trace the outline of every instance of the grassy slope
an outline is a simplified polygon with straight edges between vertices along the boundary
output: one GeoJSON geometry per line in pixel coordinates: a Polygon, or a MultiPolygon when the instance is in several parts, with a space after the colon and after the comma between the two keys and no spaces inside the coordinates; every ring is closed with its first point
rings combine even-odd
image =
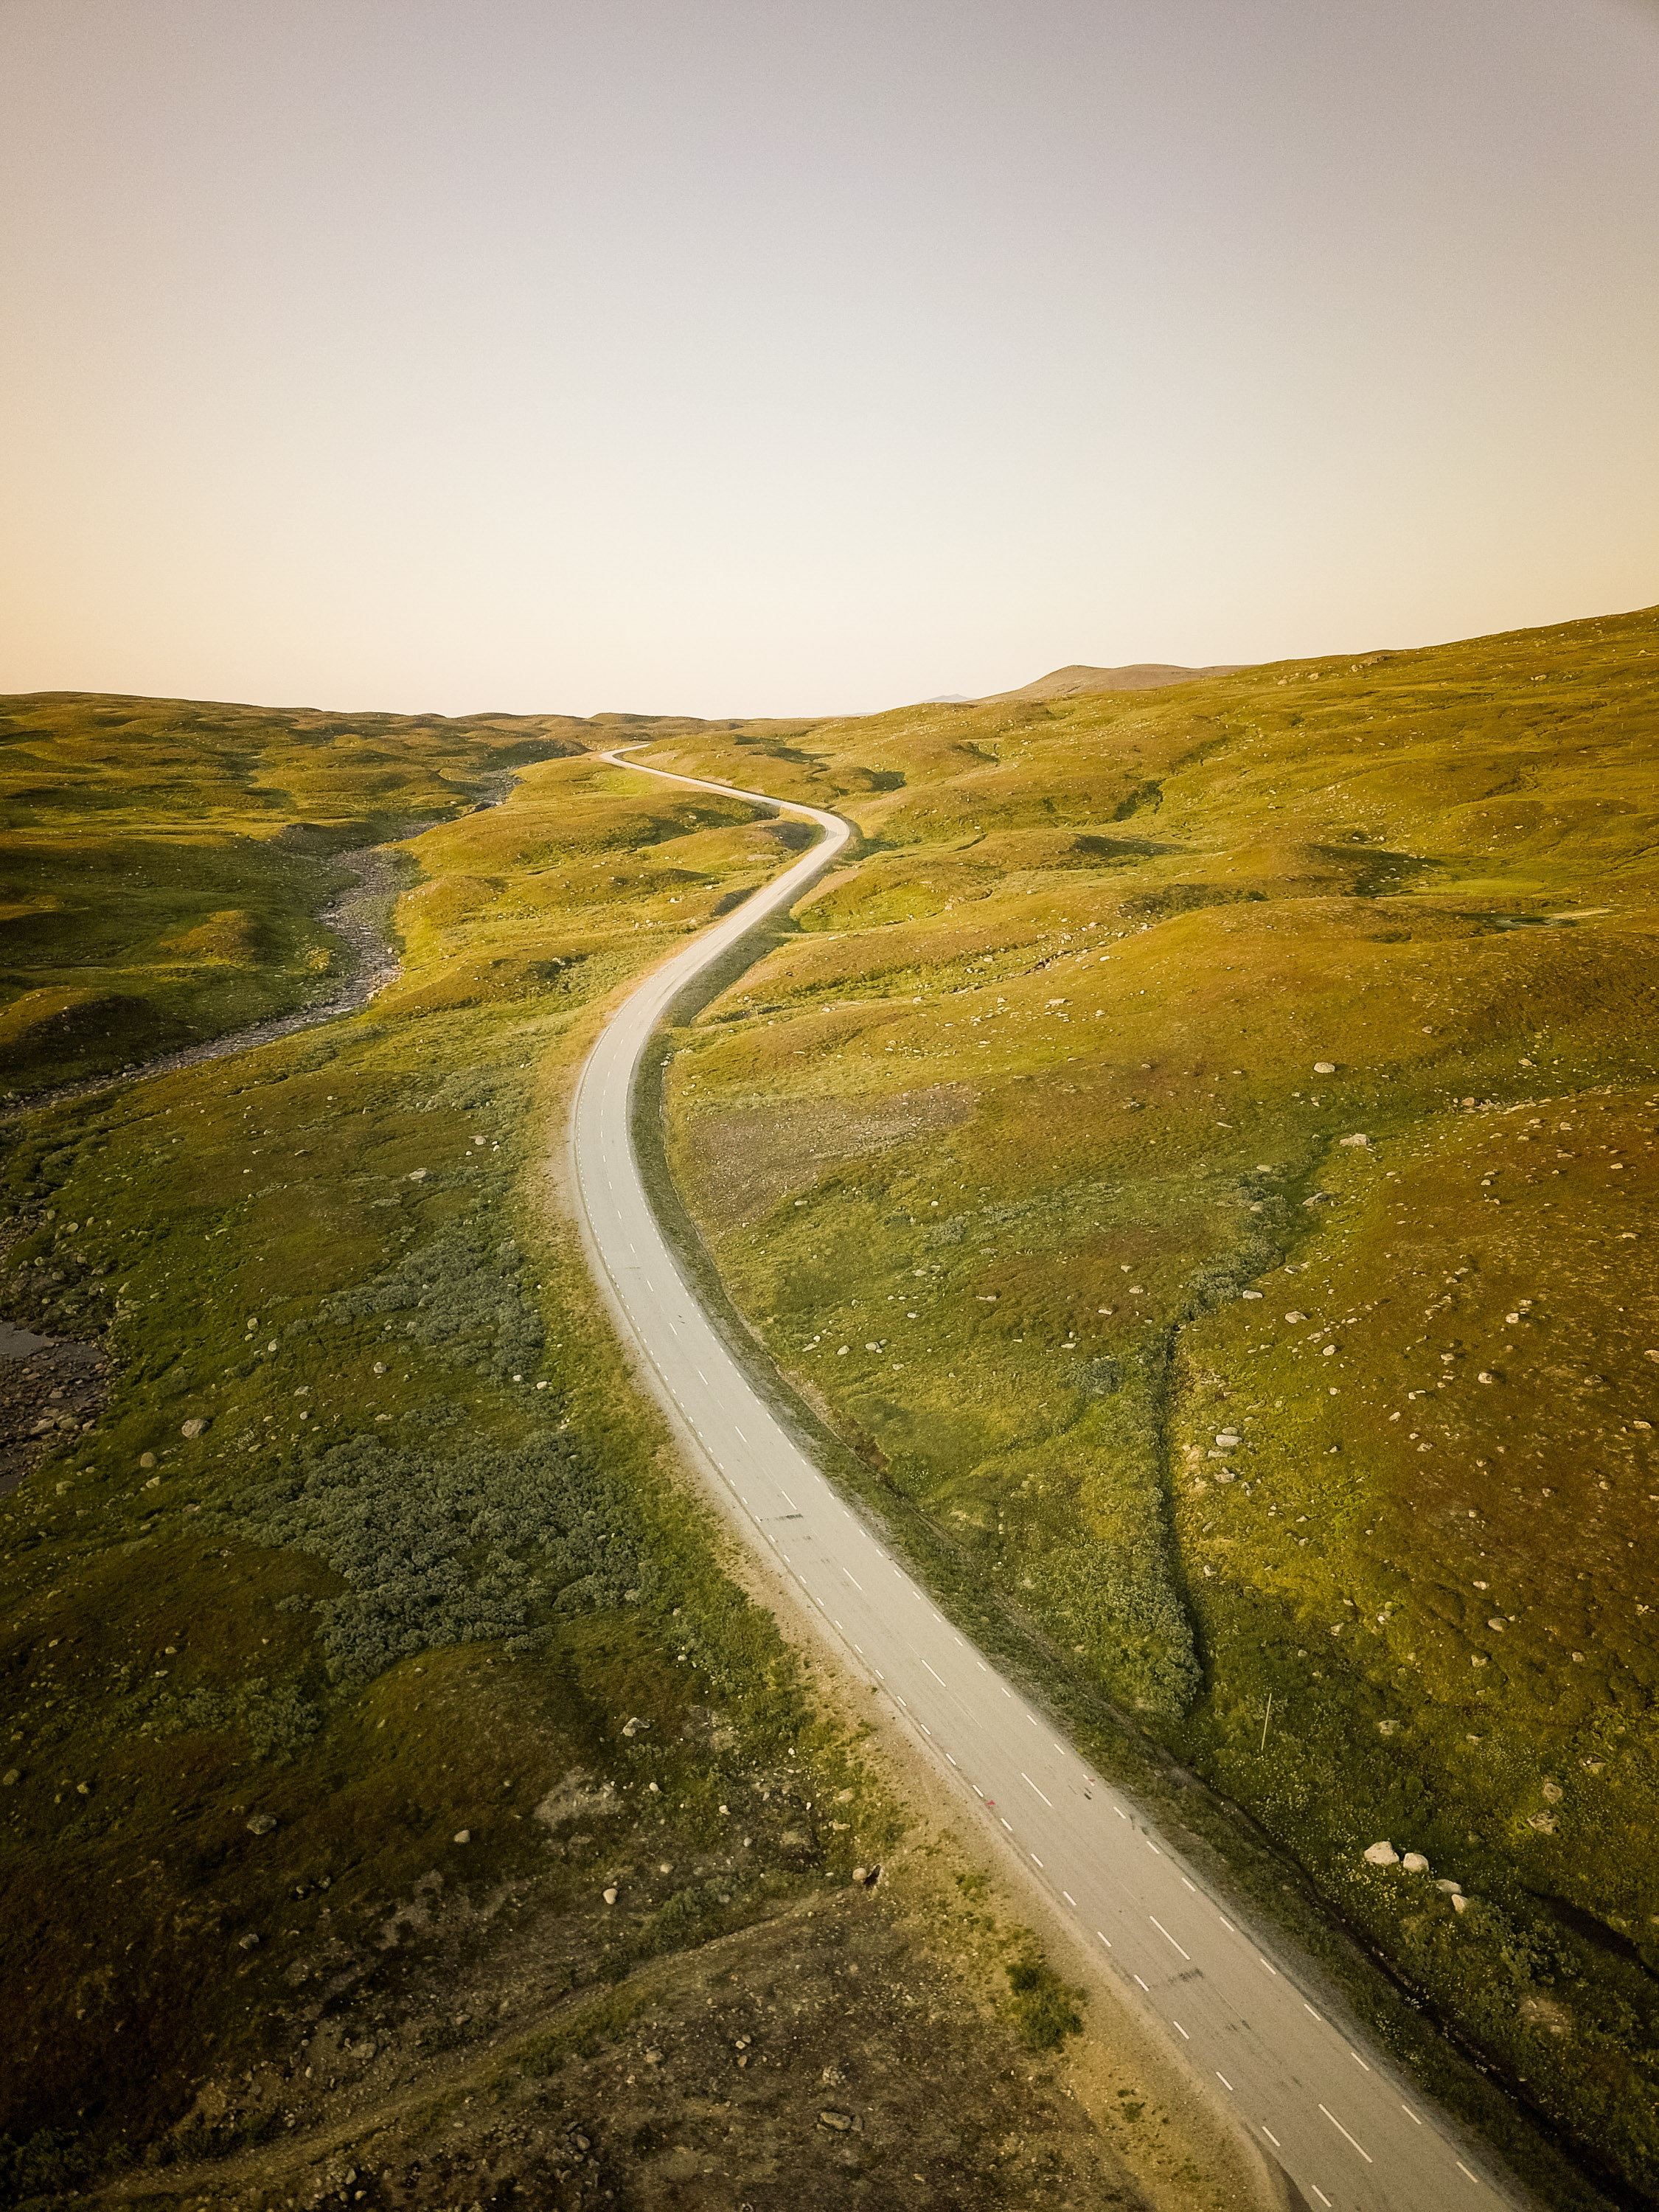
{"type": "Polygon", "coordinates": [[[581,746],[568,719],[295,714],[205,702],[43,693],[0,698],[0,1049],[9,1094],[23,1096],[211,1037],[328,994],[338,958],[313,915],[349,878],[328,855],[386,837],[411,818],[443,819],[465,810],[499,771],[581,746]]]}
{"type": "MultiPolygon", "coordinates": [[[[720,901],[776,869],[778,839],[738,805],[686,799],[579,758],[532,767],[510,805],[434,830],[413,847],[427,878],[403,904],[406,974],[364,1014],[226,1060],[40,1111],[9,1127],[4,1173],[13,1236],[0,1312],[61,1332],[106,1336],[116,1380],[96,1431],[62,1442],[0,1512],[0,1657],[11,1723],[0,1810],[10,2044],[0,2145],[0,2195],[49,2201],[109,2164],[138,2161],[130,2189],[191,2205],[314,2201],[352,2176],[367,2203],[657,2202],[714,2160],[760,2203],[842,2202],[853,2185],[917,2202],[1024,2203],[1034,2185],[1091,2202],[1143,2202],[1118,2157],[1029,2049],[1064,2037],[1068,2001],[1022,1940],[939,1838],[923,1853],[856,1734],[822,1711],[796,1657],[729,1577],[708,1522],[675,1481],[659,1425],[624,1382],[574,1242],[541,1217],[539,1165],[599,1000],[720,901]],[[848,1886],[850,1868],[899,1855],[874,1898],[848,1886]],[[817,2123],[831,2100],[862,2116],[856,2141],[817,2123]]],[[[1167,2115],[1124,2073],[1114,2133],[1178,2204],[1237,2203],[1234,2182],[1182,2175],[1167,2115]]],[[[386,811],[398,817],[432,797],[420,752],[386,811]]],[[[204,811],[190,793],[154,804],[167,822],[204,811]]]]}
{"type": "Polygon", "coordinates": [[[1659,2192],[1654,2073],[1659,1962],[1654,1428],[1659,1397],[1652,1265],[1658,615],[1654,611],[1413,653],[1268,667],[1164,692],[969,708],[925,707],[854,722],[672,739],[648,758],[841,807],[864,831],[866,852],[798,912],[798,931],[680,1036],[667,1084],[671,1152],[728,1288],[787,1370],[939,1542],[963,1602],[1001,1592],[1036,1622],[1062,1705],[1101,1690],[1276,1836],[1346,1917],[1601,2169],[1659,2192]],[[1461,1916],[1427,1876],[1366,1865],[1363,1849],[1386,1837],[1474,1899],[1461,1916]]]}

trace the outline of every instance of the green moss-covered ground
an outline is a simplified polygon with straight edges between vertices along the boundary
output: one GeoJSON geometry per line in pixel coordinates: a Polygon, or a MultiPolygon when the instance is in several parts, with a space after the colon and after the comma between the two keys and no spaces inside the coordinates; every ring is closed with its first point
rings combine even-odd
{"type": "Polygon", "coordinates": [[[859,825],[863,849],[805,901],[768,957],[679,1032],[665,1079],[670,1157],[726,1286],[787,1372],[866,1463],[966,1607],[998,1601],[1032,1623],[1052,1695],[1067,1711],[1103,1696],[1257,1822],[1360,1937],[1598,2172],[1659,2191],[1656,1655],[1659,1325],[1653,1267],[1659,614],[1650,611],[1425,650],[1265,667],[1158,692],[909,709],[854,722],[674,735],[644,757],[839,808],[859,825]],[[1380,1840],[1429,1860],[1427,1874],[1363,1860],[1380,1840]]]}
{"type": "MultiPolygon", "coordinates": [[[[884,2202],[1026,2203],[1039,2179],[1094,2202],[1145,2203],[1124,2158],[1169,2162],[1167,2112],[1103,2137],[1051,2070],[1073,2024],[1066,1992],[1013,1924],[954,1886],[945,1839],[922,1853],[855,1720],[830,1713],[770,1616],[749,1601],[617,1360],[573,1238],[548,1213],[547,1161],[597,1002],[724,900],[775,871],[779,838],[744,805],[676,794],[580,757],[532,762],[507,804],[455,812],[503,757],[498,731],[388,734],[375,814],[329,815],[337,845],[449,805],[456,817],[404,848],[417,880],[398,915],[404,972],[366,1012],[222,1060],[64,1101],[4,1124],[0,1316],[102,1350],[109,1384],[96,1416],[49,1430],[0,1514],[0,1863],[8,2036],[0,2123],[0,2197],[46,2205],[106,2185],[161,2203],[400,2205],[653,2203],[713,2159],[758,2203],[825,2204],[877,2187],[884,2202]]],[[[310,724],[202,709],[203,721],[243,732],[227,811],[276,787],[261,834],[199,835],[204,768],[178,803],[157,783],[120,801],[178,872],[112,914],[78,904],[91,830],[46,821],[69,854],[64,927],[76,961],[150,973],[145,933],[225,902],[225,868],[248,866],[242,908],[302,942],[326,869],[281,859],[320,740],[310,724]]],[[[85,733],[170,726],[171,706],[78,701],[18,710],[48,784],[85,733]]],[[[256,947],[234,1019],[291,988],[256,947]]],[[[25,1086],[108,1061],[50,1048],[27,1064],[25,1086]]],[[[196,1030],[225,1012],[189,966],[177,1002],[196,1030]]],[[[128,1048],[168,1037],[145,982],[128,1048]]],[[[1224,2183],[1170,2204],[1243,2201],[1224,2183]]]]}

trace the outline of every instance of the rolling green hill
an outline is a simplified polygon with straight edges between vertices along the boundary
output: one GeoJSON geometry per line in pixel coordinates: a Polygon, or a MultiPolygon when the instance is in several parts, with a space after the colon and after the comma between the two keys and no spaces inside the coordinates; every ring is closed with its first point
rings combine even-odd
{"type": "Polygon", "coordinates": [[[344,951],[310,916],[333,884],[327,855],[436,815],[440,824],[397,847],[403,974],[362,1011],[217,1060],[68,1097],[0,1121],[0,1318],[53,1341],[0,1342],[0,1657],[9,1739],[0,1756],[0,1938],[9,2036],[0,2092],[0,2202],[57,2207],[106,2191],[160,2206],[265,2209],[345,2196],[365,2208],[659,2202],[710,2165],[806,2208],[842,2204],[899,2154],[939,2200],[1023,2206],[1032,2191],[1167,2208],[1250,2202],[1228,2142],[1107,2019],[1091,2020],[961,1844],[906,1802],[865,1718],[817,1678],[759,1604],[624,1370],[550,1178],[570,1082],[607,1000],[668,943],[777,868],[779,838],[746,805],[673,793],[589,757],[617,723],[446,724],[79,699],[9,702],[13,868],[31,914],[13,986],[70,972],[123,1009],[111,1039],[15,1031],[8,1080],[24,1091],[295,1001],[320,946],[333,988],[344,951]]]}
{"type": "Polygon", "coordinates": [[[1019,1622],[1053,1696],[1083,1713],[1101,1698],[1261,1826],[1349,1926],[1607,2169],[1659,2190],[1653,2053],[1659,2021],[1659,1327],[1654,1255],[1659,952],[1659,613],[1652,611],[1429,649],[1263,667],[1165,690],[935,706],[779,733],[677,737],[642,757],[837,807],[865,841],[754,968],[677,1034],[665,1081],[670,1161],[730,1296],[965,1607],[1019,1622]],[[1365,1860],[1384,1841],[1429,1870],[1365,1860]]]}

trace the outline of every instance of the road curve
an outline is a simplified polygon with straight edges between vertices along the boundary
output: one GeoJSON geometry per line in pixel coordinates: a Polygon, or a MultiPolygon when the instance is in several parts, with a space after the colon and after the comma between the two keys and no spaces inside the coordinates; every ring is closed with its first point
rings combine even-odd
{"type": "Polygon", "coordinates": [[[1301,1991],[1294,1962],[1223,1907],[1132,1802],[1105,1784],[954,1627],[805,1455],[728,1352],[683,1275],[653,1216],[630,1136],[635,1076],[655,1028],[681,990],[767,915],[790,905],[850,840],[851,826],[831,813],[645,767],[611,753],[614,764],[799,814],[825,833],[813,849],[647,975],[612,1014],[581,1072],[571,1124],[574,1176],[592,1264],[623,1332],[720,1508],[750,1544],[781,1567],[819,1631],[836,1638],[854,1669],[885,1692],[938,1772],[942,1790],[1008,1849],[1097,1953],[1131,2004],[1152,2019],[1206,2087],[1231,2104],[1266,2155],[1277,2159],[1309,2206],[1352,2212],[1439,2212],[1510,2202],[1489,2165],[1421,2103],[1377,2051],[1333,2021],[1301,1991]]]}

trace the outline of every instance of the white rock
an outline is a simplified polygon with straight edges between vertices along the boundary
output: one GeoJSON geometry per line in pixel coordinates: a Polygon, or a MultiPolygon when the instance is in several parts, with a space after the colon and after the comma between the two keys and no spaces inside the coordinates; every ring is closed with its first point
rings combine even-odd
{"type": "Polygon", "coordinates": [[[1298,1310],[1289,1310],[1284,1316],[1287,1322],[1294,1324],[1305,1322],[1309,1318],[1306,1314],[1298,1310]]]}
{"type": "Polygon", "coordinates": [[[1317,1074],[1327,1075],[1336,1072],[1335,1063],[1322,1060],[1314,1064],[1314,1072],[1317,1074]]]}
{"type": "Polygon", "coordinates": [[[1436,1887],[1441,1893],[1449,1895],[1453,1895],[1461,1892],[1461,1884],[1455,1880],[1445,1878],[1437,1879],[1436,1887]]]}
{"type": "Polygon", "coordinates": [[[607,1887],[603,1893],[603,1900],[607,1906],[614,1906],[617,1899],[618,1891],[614,1887],[607,1887]]]}
{"type": "Polygon", "coordinates": [[[1390,1841],[1381,1840],[1366,1848],[1363,1855],[1366,1863],[1378,1867],[1389,1866],[1399,1863],[1399,1856],[1390,1841]]]}
{"type": "Polygon", "coordinates": [[[1340,1144],[1344,1146],[1364,1148],[1369,1146],[1369,1136],[1364,1133],[1355,1133],[1345,1137],[1339,1140],[1340,1144]]]}
{"type": "Polygon", "coordinates": [[[1416,1851],[1409,1851],[1403,1856],[1401,1863],[1407,1872],[1413,1874],[1421,1874],[1429,1872],[1429,1863],[1424,1855],[1416,1851]]]}
{"type": "Polygon", "coordinates": [[[471,1829],[464,1829],[455,1833],[453,1840],[457,1844],[465,1844],[471,1842],[471,1829]]]}
{"type": "Polygon", "coordinates": [[[1461,1913],[1465,1911],[1470,1900],[1460,1892],[1452,1893],[1451,1902],[1455,1911],[1461,1913]]]}

